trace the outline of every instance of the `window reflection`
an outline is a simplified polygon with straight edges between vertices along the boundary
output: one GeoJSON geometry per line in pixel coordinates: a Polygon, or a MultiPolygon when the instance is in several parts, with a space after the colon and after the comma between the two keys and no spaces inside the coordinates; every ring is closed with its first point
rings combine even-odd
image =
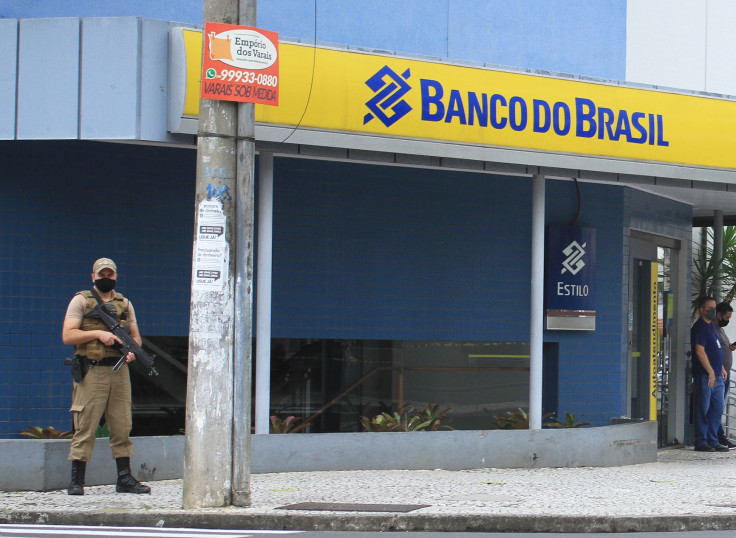
{"type": "Polygon", "coordinates": [[[529,346],[527,342],[460,342],[359,340],[273,339],[272,344],[271,387],[271,413],[283,421],[290,416],[300,417],[298,430],[304,432],[353,432],[362,430],[360,422],[362,416],[371,417],[383,412],[402,412],[412,407],[421,410],[428,404],[438,404],[442,409],[450,407],[446,424],[455,429],[491,429],[493,416],[528,408],[529,390],[529,346]]]}

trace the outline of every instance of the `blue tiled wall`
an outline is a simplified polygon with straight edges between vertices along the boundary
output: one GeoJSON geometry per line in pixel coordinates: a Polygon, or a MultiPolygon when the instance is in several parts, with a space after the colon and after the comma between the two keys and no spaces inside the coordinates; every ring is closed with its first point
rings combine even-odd
{"type": "MultiPolygon", "coordinates": [[[[623,241],[624,187],[580,183],[580,211],[576,225],[596,228],[596,247],[597,251],[595,284],[597,308],[596,331],[546,331],[546,341],[556,341],[560,344],[558,413],[570,412],[580,419],[598,425],[608,425],[612,417],[624,415],[626,410],[626,384],[627,354],[621,343],[626,341],[626,325],[620,317],[627,292],[623,287],[624,269],[628,262],[623,257],[623,241]]],[[[546,210],[548,225],[569,225],[575,216],[577,199],[574,182],[548,181],[546,210]]]]}
{"type": "MultiPolygon", "coordinates": [[[[337,338],[417,340],[528,341],[531,216],[531,180],[527,178],[285,158],[275,158],[273,336],[279,338],[337,338]]],[[[13,437],[30,423],[69,429],[70,374],[60,361],[72,351],[59,338],[64,311],[72,293],[89,285],[90,262],[102,255],[113,257],[119,265],[121,291],[131,290],[144,335],[187,335],[192,238],[195,153],[190,150],[70,141],[70,142],[0,142],[4,195],[0,201],[0,437],[13,437]]],[[[558,413],[570,412],[597,425],[625,412],[626,352],[627,235],[630,228],[689,237],[690,208],[618,185],[580,184],[582,204],[577,224],[597,228],[597,330],[593,332],[548,331],[544,339],[558,347],[558,413]]],[[[576,194],[573,182],[547,180],[547,224],[568,224],[576,212],[576,194]]]]}
{"type": "Polygon", "coordinates": [[[59,429],[70,429],[69,407],[71,391],[70,373],[61,360],[72,352],[61,340],[61,328],[66,307],[74,292],[91,286],[91,263],[100,256],[109,256],[119,264],[119,290],[130,291],[144,335],[186,335],[188,330],[192,238],[195,153],[191,150],[71,141],[67,142],[0,142],[0,156],[3,191],[0,204],[0,437],[13,437],[28,425],[53,426],[59,429]]]}
{"type": "MultiPolygon", "coordinates": [[[[274,240],[274,337],[303,337],[423,340],[528,341],[531,219],[531,180],[490,175],[364,165],[279,159],[275,165],[274,240]]],[[[619,317],[624,305],[623,284],[624,187],[581,183],[582,204],[577,224],[597,228],[597,279],[598,320],[596,332],[547,331],[545,340],[559,343],[559,412],[570,412],[587,421],[602,425],[625,412],[626,354],[622,350],[625,326],[619,317]]],[[[567,224],[575,216],[577,199],[573,182],[547,181],[547,224],[567,224]]]]}
{"type": "Polygon", "coordinates": [[[626,223],[628,228],[679,239],[688,242],[692,241],[692,209],[689,205],[668,200],[649,193],[634,189],[628,189],[629,193],[627,197],[625,213],[626,223]]]}
{"type": "Polygon", "coordinates": [[[335,163],[321,163],[279,158],[275,167],[274,202],[274,293],[273,337],[307,337],[423,340],[528,340],[529,262],[531,180],[524,178],[508,178],[417,169],[335,163]]]}

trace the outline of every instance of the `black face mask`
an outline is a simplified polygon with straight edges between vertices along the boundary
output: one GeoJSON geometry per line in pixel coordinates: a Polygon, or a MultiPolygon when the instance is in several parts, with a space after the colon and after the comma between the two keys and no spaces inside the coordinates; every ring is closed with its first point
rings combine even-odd
{"type": "Polygon", "coordinates": [[[117,281],[109,278],[99,278],[94,281],[94,284],[97,289],[103,293],[111,292],[115,287],[117,281]]]}
{"type": "Polygon", "coordinates": [[[720,327],[724,327],[728,325],[730,320],[719,320],[719,323],[720,327]]]}

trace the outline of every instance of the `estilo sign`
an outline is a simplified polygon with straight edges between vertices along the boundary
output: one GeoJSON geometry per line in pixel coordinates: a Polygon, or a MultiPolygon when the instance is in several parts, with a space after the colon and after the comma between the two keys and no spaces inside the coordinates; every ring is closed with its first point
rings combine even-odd
{"type": "Polygon", "coordinates": [[[208,99],[256,103],[277,106],[279,90],[279,47],[277,33],[256,28],[217,23],[206,22],[204,32],[201,90],[201,97],[208,99]]]}
{"type": "Polygon", "coordinates": [[[550,226],[547,231],[546,282],[546,328],[552,330],[595,330],[596,309],[595,292],[596,229],[592,228],[565,226],[550,226]]]}

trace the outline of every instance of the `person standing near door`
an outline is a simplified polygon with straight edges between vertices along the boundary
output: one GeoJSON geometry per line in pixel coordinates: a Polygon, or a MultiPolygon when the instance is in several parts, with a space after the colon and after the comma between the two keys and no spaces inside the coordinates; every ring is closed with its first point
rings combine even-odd
{"type": "Polygon", "coordinates": [[[724,404],[724,389],[723,385],[726,375],[723,365],[723,352],[715,321],[716,317],[716,301],[711,297],[702,297],[698,303],[700,317],[692,324],[691,331],[693,389],[693,415],[695,442],[694,451],[713,452],[728,452],[728,447],[719,443],[718,435],[724,404]]]}
{"type": "MultiPolygon", "coordinates": [[[[719,328],[719,334],[723,356],[723,367],[726,373],[726,377],[724,383],[724,407],[728,397],[730,385],[730,373],[733,362],[733,351],[736,350],[736,343],[731,343],[724,329],[728,325],[733,312],[732,306],[729,303],[723,302],[716,305],[716,318],[719,328]]],[[[718,431],[719,443],[728,447],[730,450],[736,448],[736,444],[732,443],[726,436],[722,422],[718,431]]]]}

